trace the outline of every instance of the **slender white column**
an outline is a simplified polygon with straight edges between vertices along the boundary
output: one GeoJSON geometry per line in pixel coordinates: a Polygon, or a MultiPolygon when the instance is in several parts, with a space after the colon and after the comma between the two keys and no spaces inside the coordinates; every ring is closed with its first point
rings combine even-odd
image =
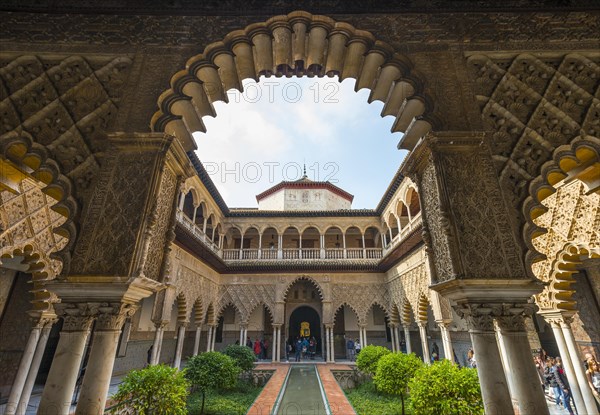
{"type": "Polygon", "coordinates": [[[38,410],[39,414],[58,414],[67,415],[69,412],[80,366],[93,318],[88,315],[80,315],[78,316],[65,316],[64,322],[55,354],[44,389],[38,410]]]}
{"type": "Polygon", "coordinates": [[[277,329],[274,325],[273,327],[272,344],[272,362],[276,362],[277,361],[276,356],[276,351],[278,346],[277,329]]]}
{"type": "Polygon", "coordinates": [[[16,415],[25,415],[30,398],[39,369],[40,364],[45,351],[50,332],[55,321],[56,320],[51,320],[46,324],[42,330],[31,365],[17,408],[16,415]]]}
{"type": "MultiPolygon", "coordinates": [[[[278,342],[277,357],[277,361],[280,362],[281,360],[281,352],[282,348],[281,346],[282,342],[282,338],[281,327],[280,325],[278,328],[278,342]]],[[[287,345],[286,346],[284,341],[285,348],[287,345]]]]}
{"type": "Polygon", "coordinates": [[[42,330],[43,325],[37,324],[31,330],[25,349],[21,358],[17,374],[13,383],[10,393],[6,408],[6,414],[14,415],[16,413],[18,404],[22,394],[23,390],[31,365],[42,330]]]}
{"type": "Polygon", "coordinates": [[[262,255],[262,233],[259,233],[259,238],[258,249],[257,258],[260,259],[261,259],[262,255]]]}
{"type": "Polygon", "coordinates": [[[302,259],[302,234],[300,234],[299,237],[299,259],[302,259]]]}
{"type": "Polygon", "coordinates": [[[201,337],[202,325],[200,324],[198,324],[196,328],[195,338],[194,343],[193,356],[198,355],[199,351],[201,337]]]}
{"type": "Polygon", "coordinates": [[[361,234],[362,242],[363,254],[363,258],[366,259],[366,247],[364,234],[361,234]]]}
{"type": "Polygon", "coordinates": [[[181,210],[183,210],[185,199],[186,193],[185,195],[182,191],[180,194],[179,206],[178,209],[181,210]]]}
{"type": "Polygon", "coordinates": [[[166,322],[162,321],[154,324],[156,328],[153,346],[151,356],[151,360],[150,364],[153,365],[159,364],[162,345],[163,336],[164,332],[164,327],[166,326],[166,322]]]}
{"type": "Polygon", "coordinates": [[[368,345],[367,333],[367,329],[365,325],[363,328],[363,341],[362,346],[365,347],[368,345]]]}
{"type": "Polygon", "coordinates": [[[178,329],[175,358],[174,357],[173,367],[180,369],[179,368],[181,363],[185,334],[186,329],[186,325],[187,324],[183,323],[178,327],[178,329]]]}
{"type": "Polygon", "coordinates": [[[213,327],[211,324],[209,327],[208,325],[208,329],[207,346],[206,351],[209,352],[211,351],[212,340],[213,334],[213,327]]]}
{"type": "Polygon", "coordinates": [[[396,345],[394,333],[394,326],[392,325],[389,326],[391,341],[391,348],[392,352],[396,352],[396,345]]]}
{"type": "Polygon", "coordinates": [[[323,344],[322,351],[323,349],[325,355],[324,358],[325,362],[329,362],[329,329],[326,325],[325,328],[325,335],[323,338],[323,344]]]}
{"type": "Polygon", "coordinates": [[[206,234],[206,231],[208,218],[205,217],[204,219],[203,226],[203,233],[206,234]]]}
{"type": "Polygon", "coordinates": [[[346,259],[347,257],[346,237],[345,233],[342,234],[343,240],[342,239],[343,245],[343,258],[346,259]]]}
{"type": "Polygon", "coordinates": [[[277,257],[278,259],[282,259],[283,257],[283,235],[278,235],[278,240],[277,253],[277,257]]]}
{"type": "Polygon", "coordinates": [[[334,341],[334,339],[333,326],[332,328],[331,326],[329,330],[330,334],[330,362],[334,363],[335,361],[334,341]]]}
{"type": "Polygon", "coordinates": [[[411,345],[410,334],[409,326],[408,325],[404,325],[406,326],[403,326],[405,337],[406,349],[406,353],[408,354],[412,353],[412,349],[411,345]]]}
{"type": "Polygon", "coordinates": [[[194,206],[193,215],[191,219],[192,219],[192,222],[195,226],[196,225],[196,221],[195,223],[197,211],[198,206],[194,206]]]}
{"type": "Polygon", "coordinates": [[[212,338],[211,351],[215,351],[216,336],[216,332],[217,328],[215,325],[213,328],[213,334],[212,338]]]}
{"type": "Polygon", "coordinates": [[[420,337],[422,345],[423,355],[423,359],[426,364],[430,364],[431,363],[430,359],[429,344],[428,346],[426,327],[426,322],[419,321],[417,323],[419,330],[420,337]]]}
{"type": "Polygon", "coordinates": [[[399,331],[399,327],[397,326],[395,326],[394,331],[394,335],[396,342],[396,346],[397,352],[401,352],[400,341],[399,331]]]}
{"type": "MultiPolygon", "coordinates": [[[[555,337],[559,351],[567,377],[576,408],[578,408],[578,412],[584,412],[583,409],[586,409],[585,413],[590,413],[585,403],[575,371],[574,367],[559,321],[548,319],[547,320],[551,327],[555,337]]],[[[579,364],[579,361],[574,363],[579,364]]]]}
{"type": "Polygon", "coordinates": [[[240,345],[245,345],[245,338],[244,336],[245,330],[244,326],[240,326],[240,337],[239,341],[240,345]]]}
{"type": "Polygon", "coordinates": [[[242,233],[240,243],[239,260],[243,259],[243,250],[244,240],[244,236],[242,233]]]}
{"type": "Polygon", "coordinates": [[[585,403],[585,408],[588,414],[598,414],[594,397],[588,385],[587,378],[581,364],[581,360],[578,353],[578,349],[570,326],[570,319],[564,316],[560,324],[563,335],[565,340],[569,355],[573,364],[573,368],[585,403]]]}
{"type": "Polygon", "coordinates": [[[438,325],[440,329],[442,339],[445,358],[446,359],[454,363],[454,356],[451,339],[450,332],[448,328],[451,322],[452,321],[439,321],[438,325]]]}

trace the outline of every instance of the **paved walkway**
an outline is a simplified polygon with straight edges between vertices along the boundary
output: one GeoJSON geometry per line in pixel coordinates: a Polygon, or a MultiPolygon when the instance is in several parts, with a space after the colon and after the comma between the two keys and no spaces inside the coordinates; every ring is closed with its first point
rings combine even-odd
{"type": "Polygon", "coordinates": [[[327,398],[330,407],[333,415],[351,415],[356,413],[347,398],[345,394],[339,385],[331,371],[332,369],[339,370],[352,370],[351,366],[340,364],[329,364],[325,365],[317,365],[318,372],[322,382],[327,398]]]}
{"type": "Polygon", "coordinates": [[[249,410],[247,415],[269,415],[277,400],[280,391],[283,385],[290,366],[289,364],[260,364],[258,367],[262,370],[275,370],[275,373],[271,377],[249,410]]]}

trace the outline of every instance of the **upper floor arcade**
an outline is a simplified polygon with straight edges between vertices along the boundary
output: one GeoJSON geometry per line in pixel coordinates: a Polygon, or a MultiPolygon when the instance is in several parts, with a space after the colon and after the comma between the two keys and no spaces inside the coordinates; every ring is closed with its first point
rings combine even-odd
{"type": "Polygon", "coordinates": [[[412,181],[399,173],[395,175],[378,205],[375,209],[306,210],[302,209],[275,210],[228,208],[195,154],[188,152],[198,174],[185,181],[179,196],[176,223],[177,242],[201,257],[206,257],[213,266],[222,269],[239,266],[267,264],[285,266],[311,263],[332,266],[355,266],[380,269],[382,265],[393,263],[421,242],[420,232],[422,221],[417,187],[412,181]]]}

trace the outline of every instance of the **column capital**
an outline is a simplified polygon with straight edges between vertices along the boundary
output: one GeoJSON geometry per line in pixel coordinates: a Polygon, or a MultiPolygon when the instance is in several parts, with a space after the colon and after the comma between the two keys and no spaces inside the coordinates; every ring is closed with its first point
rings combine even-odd
{"type": "Polygon", "coordinates": [[[435,321],[437,325],[441,328],[444,327],[442,328],[448,329],[451,324],[452,324],[452,320],[448,319],[444,319],[440,320],[437,320],[435,321]]]}
{"type": "MultiPolygon", "coordinates": [[[[325,328],[328,329],[333,329],[334,327],[334,325],[332,324],[325,324],[325,328]]],[[[358,326],[361,327],[363,326],[358,326]]]]}
{"type": "Polygon", "coordinates": [[[60,303],[54,305],[57,316],[63,319],[63,324],[62,331],[69,332],[84,331],[88,331],[90,328],[98,311],[99,303],[60,303]]]}
{"type": "Polygon", "coordinates": [[[153,320],[154,325],[157,330],[160,329],[164,329],[169,323],[169,321],[167,320],[153,320]]]}
{"type": "Polygon", "coordinates": [[[535,311],[535,305],[528,303],[491,302],[489,303],[462,303],[454,306],[454,310],[463,318],[466,320],[470,332],[493,332],[496,324],[503,332],[525,332],[524,317],[529,315],[533,315],[535,311]]]}
{"type": "Polygon", "coordinates": [[[574,315],[574,311],[568,310],[556,310],[541,310],[537,313],[542,316],[547,323],[554,327],[570,327],[574,315]]]}
{"type": "Polygon", "coordinates": [[[138,304],[122,303],[105,303],[98,307],[98,314],[96,318],[97,322],[96,323],[95,329],[101,331],[120,331],[126,319],[134,315],[138,308],[138,304]]]}
{"type": "Polygon", "coordinates": [[[282,324],[276,323],[277,324],[272,324],[272,327],[279,329],[282,327],[282,324]]]}
{"type": "Polygon", "coordinates": [[[425,328],[427,325],[427,321],[417,321],[416,323],[418,327],[423,328],[425,328]]]}

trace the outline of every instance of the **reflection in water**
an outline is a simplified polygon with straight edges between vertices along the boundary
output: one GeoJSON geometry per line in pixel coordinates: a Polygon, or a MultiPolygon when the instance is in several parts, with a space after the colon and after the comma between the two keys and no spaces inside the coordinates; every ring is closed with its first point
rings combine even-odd
{"type": "Polygon", "coordinates": [[[315,365],[295,365],[291,367],[285,390],[280,400],[277,408],[276,415],[328,415],[319,383],[318,374],[315,365]]]}

